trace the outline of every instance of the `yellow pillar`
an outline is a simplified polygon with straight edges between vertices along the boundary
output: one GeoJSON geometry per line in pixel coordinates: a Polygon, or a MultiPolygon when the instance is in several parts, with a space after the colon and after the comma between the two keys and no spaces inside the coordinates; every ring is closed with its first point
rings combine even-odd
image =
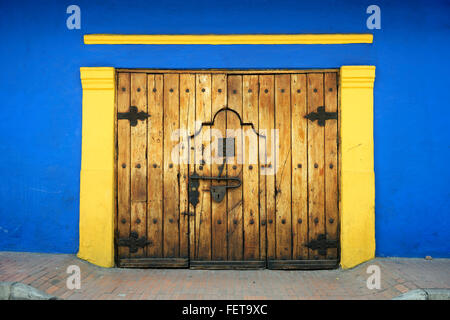
{"type": "Polygon", "coordinates": [[[82,67],[80,72],[83,91],[82,110],[82,158],[80,180],[80,205],[79,248],[78,257],[103,267],[114,267],[114,261],[114,134],[115,78],[115,68],[82,67]]]}
{"type": "Polygon", "coordinates": [[[340,113],[341,153],[341,170],[340,203],[341,225],[340,235],[341,247],[341,268],[350,268],[375,257],[375,187],[373,146],[373,88],[375,76],[375,66],[342,66],[340,72],[340,89],[341,109],[340,113]]]}

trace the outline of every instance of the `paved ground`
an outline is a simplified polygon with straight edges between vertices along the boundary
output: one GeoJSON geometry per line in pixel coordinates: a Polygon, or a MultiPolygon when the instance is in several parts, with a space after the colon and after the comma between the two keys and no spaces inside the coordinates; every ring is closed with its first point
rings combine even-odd
{"type": "Polygon", "coordinates": [[[143,270],[114,268],[110,269],[101,268],[78,259],[74,255],[0,252],[0,281],[19,281],[64,299],[236,299],[240,300],[247,299],[390,299],[407,291],[418,288],[450,288],[450,259],[435,259],[430,261],[422,259],[388,258],[378,258],[350,270],[294,271],[259,270],[253,271],[234,271],[149,269],[143,270]],[[81,270],[81,288],[73,290],[66,289],[67,271],[69,265],[78,265],[81,270]],[[366,273],[369,265],[378,265],[381,271],[381,289],[369,290],[366,285],[367,278],[371,275],[366,273]]]}

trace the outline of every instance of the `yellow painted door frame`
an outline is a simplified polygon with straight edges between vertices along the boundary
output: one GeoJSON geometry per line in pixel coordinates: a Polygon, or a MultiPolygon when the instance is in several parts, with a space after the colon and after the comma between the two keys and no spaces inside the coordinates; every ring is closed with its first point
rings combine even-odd
{"type": "MultiPolygon", "coordinates": [[[[340,162],[341,166],[340,189],[340,232],[341,252],[340,263],[342,268],[350,268],[373,258],[375,254],[375,187],[373,157],[373,89],[375,74],[375,66],[341,66],[340,71],[340,162]]],[[[115,117],[116,73],[113,67],[81,67],[80,72],[83,91],[82,113],[82,158],[80,178],[80,239],[78,257],[103,267],[114,267],[115,178],[114,174],[115,148],[115,117]]]]}

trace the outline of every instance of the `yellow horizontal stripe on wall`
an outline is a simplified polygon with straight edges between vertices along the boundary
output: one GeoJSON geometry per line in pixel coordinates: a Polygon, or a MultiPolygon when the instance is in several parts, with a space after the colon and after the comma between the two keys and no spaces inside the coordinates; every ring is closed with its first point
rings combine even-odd
{"type": "Polygon", "coordinates": [[[255,45],[260,44],[272,45],[281,44],[341,44],[364,43],[373,43],[373,34],[252,34],[230,35],[133,35],[99,34],[90,34],[84,36],[84,44],[144,44],[161,45],[165,44],[208,45],[222,45],[245,44],[251,44],[255,45]]]}

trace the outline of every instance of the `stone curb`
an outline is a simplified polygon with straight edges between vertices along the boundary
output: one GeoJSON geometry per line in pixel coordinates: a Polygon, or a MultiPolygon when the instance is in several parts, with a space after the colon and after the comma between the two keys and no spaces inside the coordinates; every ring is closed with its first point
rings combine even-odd
{"type": "Polygon", "coordinates": [[[450,289],[415,289],[393,298],[392,300],[450,300],[450,289]]]}
{"type": "Polygon", "coordinates": [[[0,282],[0,300],[58,300],[58,298],[54,296],[48,294],[28,285],[18,282],[0,282]]]}

